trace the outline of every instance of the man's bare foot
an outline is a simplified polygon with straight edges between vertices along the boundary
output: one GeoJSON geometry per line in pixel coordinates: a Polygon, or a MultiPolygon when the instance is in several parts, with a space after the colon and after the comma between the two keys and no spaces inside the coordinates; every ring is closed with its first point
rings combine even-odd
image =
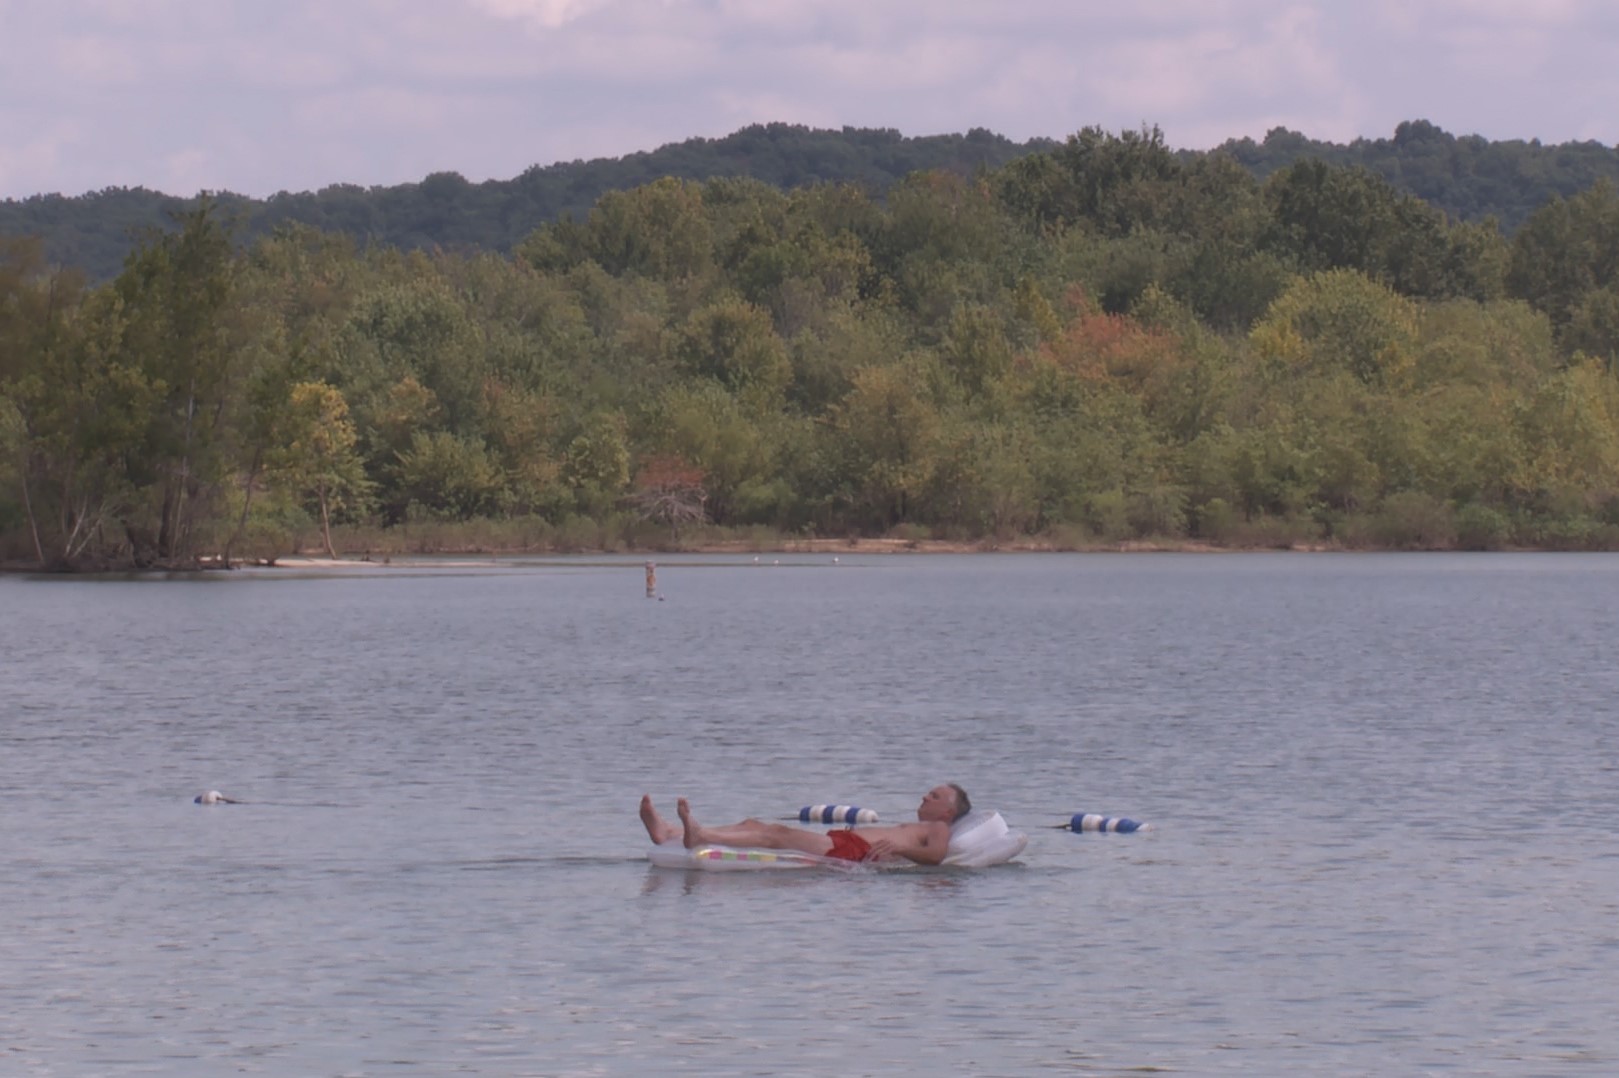
{"type": "Polygon", "coordinates": [[[684,828],[683,835],[683,842],[686,848],[690,849],[702,844],[701,829],[692,816],[688,800],[680,797],[677,801],[677,812],[684,828]]]}
{"type": "Polygon", "coordinates": [[[654,844],[660,845],[670,841],[679,833],[675,827],[662,818],[653,805],[649,793],[641,799],[639,816],[654,844]]]}

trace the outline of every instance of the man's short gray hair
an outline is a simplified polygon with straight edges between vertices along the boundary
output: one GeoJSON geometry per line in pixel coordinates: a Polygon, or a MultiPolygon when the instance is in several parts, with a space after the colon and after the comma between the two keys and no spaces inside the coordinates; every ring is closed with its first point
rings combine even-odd
{"type": "Polygon", "coordinates": [[[969,813],[972,807],[970,797],[961,785],[954,783],[947,784],[956,794],[956,811],[951,823],[956,822],[969,813]]]}

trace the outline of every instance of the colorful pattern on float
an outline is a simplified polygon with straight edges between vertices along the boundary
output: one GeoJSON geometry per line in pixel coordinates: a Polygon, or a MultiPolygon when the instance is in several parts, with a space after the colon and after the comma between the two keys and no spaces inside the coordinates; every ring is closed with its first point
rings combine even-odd
{"type": "Polygon", "coordinates": [[[657,867],[715,872],[828,868],[862,870],[865,866],[797,851],[726,847],[718,845],[703,845],[689,849],[676,841],[650,847],[647,857],[657,867]]]}
{"type": "Polygon", "coordinates": [[[734,848],[719,846],[703,846],[690,850],[689,855],[693,860],[731,862],[762,866],[781,866],[816,863],[826,859],[810,855],[786,851],[734,848]]]}

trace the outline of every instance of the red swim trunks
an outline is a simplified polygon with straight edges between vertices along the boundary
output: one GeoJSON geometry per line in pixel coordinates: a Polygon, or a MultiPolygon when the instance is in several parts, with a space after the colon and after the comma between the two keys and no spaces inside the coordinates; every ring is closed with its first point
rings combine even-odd
{"type": "Polygon", "coordinates": [[[828,831],[832,844],[828,857],[856,862],[863,861],[869,853],[871,848],[869,843],[852,829],[828,831]]]}

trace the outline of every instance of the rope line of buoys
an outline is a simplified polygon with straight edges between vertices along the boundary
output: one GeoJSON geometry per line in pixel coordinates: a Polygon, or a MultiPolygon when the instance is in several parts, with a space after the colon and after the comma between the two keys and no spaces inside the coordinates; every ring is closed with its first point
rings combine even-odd
{"type": "Polygon", "coordinates": [[[855,806],[826,804],[807,806],[799,809],[798,822],[830,824],[840,823],[849,825],[877,823],[879,818],[876,811],[855,806]]]}
{"type": "Polygon", "coordinates": [[[1149,832],[1155,829],[1152,824],[1122,817],[1110,817],[1098,814],[1077,813],[1067,823],[1056,825],[1057,829],[1063,829],[1078,833],[1111,833],[1128,834],[1138,832],[1149,832]]]}

